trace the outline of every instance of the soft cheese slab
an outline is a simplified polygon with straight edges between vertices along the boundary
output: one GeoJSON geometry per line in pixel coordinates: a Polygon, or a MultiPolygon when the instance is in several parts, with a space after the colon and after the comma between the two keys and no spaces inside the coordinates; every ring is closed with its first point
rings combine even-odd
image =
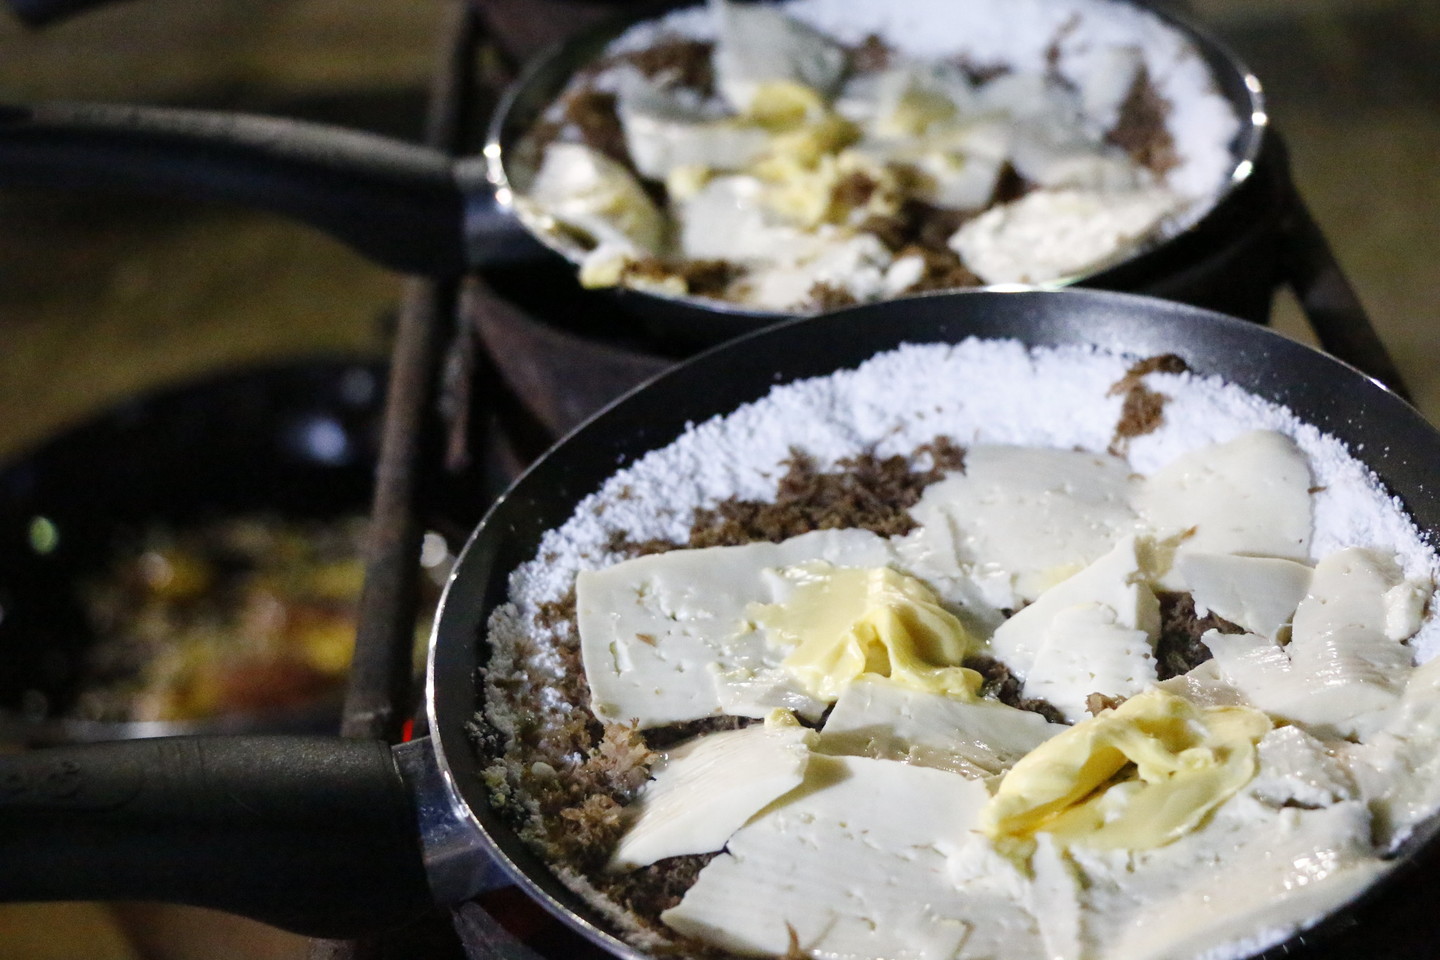
{"type": "Polygon", "coordinates": [[[780,666],[784,652],[771,647],[746,617],[749,605],[784,602],[791,584],[773,571],[820,559],[837,566],[878,567],[889,561],[885,540],[864,530],[815,531],[777,544],[765,543],[672,552],[636,558],[598,571],[583,571],[577,578],[577,611],[583,659],[596,717],[613,722],[637,721],[642,728],[727,713],[761,719],[777,706],[817,717],[824,705],[805,695],[780,666]]]}
{"type": "Polygon", "coordinates": [[[713,58],[717,87],[732,106],[740,112],[748,111],[757,94],[766,84],[787,83],[827,92],[839,81],[847,62],[846,54],[838,45],[809,26],[789,17],[773,6],[710,0],[718,25],[718,39],[713,58]]]}
{"type": "MultiPolygon", "coordinates": [[[[1027,681],[1042,653],[1058,656],[1066,643],[1065,621],[1083,611],[1098,608],[1109,613],[1111,626],[1120,631],[1138,631],[1153,639],[1159,627],[1159,605],[1145,578],[1139,541],[1129,535],[1084,569],[1046,591],[996,629],[991,641],[992,650],[1018,677],[1027,681]]],[[[1043,668],[1049,684],[1056,687],[1066,680],[1049,667],[1043,668]]],[[[1082,670],[1073,674],[1072,683],[1079,689],[1092,681],[1082,670]]],[[[1120,640],[1126,649],[1133,649],[1133,638],[1128,633],[1120,640]]],[[[1096,613],[1094,626],[1099,630],[1105,613],[1096,613]]],[[[1150,655],[1150,680],[1154,678],[1153,649],[1150,655]]],[[[1083,697],[1094,690],[1088,689],[1079,695],[1083,697]]],[[[1145,653],[1133,650],[1143,660],[1145,653]]]]}
{"type": "Polygon", "coordinates": [[[1002,772],[1045,740],[1066,729],[1065,725],[1050,723],[1039,715],[989,700],[970,701],[914,689],[879,677],[866,676],[846,688],[826,718],[817,750],[828,753],[878,757],[937,767],[981,778],[1002,772]]]}
{"type": "Polygon", "coordinates": [[[1329,555],[1318,562],[1308,595],[1296,610],[1290,643],[1284,646],[1254,635],[1222,636],[1208,632],[1203,641],[1212,649],[1224,678],[1265,711],[1313,728],[1353,737],[1374,724],[1374,718],[1397,702],[1412,668],[1413,651],[1387,632],[1396,618],[1386,597],[1408,605],[1407,581],[1391,557],[1352,547],[1329,555]]]}
{"type": "Polygon", "coordinates": [[[1067,722],[1074,723],[1086,716],[1090,694],[1112,697],[1131,697],[1154,685],[1157,677],[1153,632],[1126,625],[1114,609],[1102,603],[1069,606],[1056,611],[1045,627],[1045,637],[1027,673],[1024,684],[1024,695],[1047,701],[1060,710],[1067,722]]]}
{"type": "MultiPolygon", "coordinates": [[[[1311,473],[1304,455],[1292,440],[1276,431],[1249,431],[1228,442],[1207,446],[1182,455],[1145,479],[1136,492],[1135,507],[1149,529],[1159,539],[1180,538],[1177,553],[1238,554],[1308,562],[1312,520],[1311,473]]],[[[1178,587],[1178,581],[1171,575],[1161,580],[1166,588],[1178,587]]]]}
{"type": "Polygon", "coordinates": [[[1356,785],[1341,761],[1327,751],[1323,742],[1295,726],[1283,726],[1270,731],[1258,744],[1259,768],[1256,777],[1247,788],[1250,794],[1276,807],[1289,805],[1307,808],[1317,808],[1356,798],[1356,785]]]}
{"type": "Polygon", "coordinates": [[[770,135],[762,128],[726,119],[717,119],[687,107],[660,91],[637,85],[619,101],[618,113],[629,154],[640,173],[647,177],[663,180],[679,167],[701,167],[717,170],[736,170],[744,168],[762,156],[769,147],[770,135]]]}
{"type": "Polygon", "coordinates": [[[1263,637],[1274,638],[1290,620],[1311,586],[1312,570],[1309,566],[1291,560],[1189,551],[1178,555],[1174,565],[1175,574],[1183,586],[1192,593],[1197,615],[1212,613],[1263,637]]]}
{"type": "Polygon", "coordinates": [[[665,230],[661,214],[638,181],[622,164],[582,144],[558,143],[549,147],[530,191],[530,200],[547,214],[570,227],[587,233],[599,244],[617,244],[652,252],[659,249],[665,230]]]}
{"type": "Polygon", "coordinates": [[[1110,552],[1118,539],[1135,529],[1136,518],[1130,506],[1132,480],[1129,465],[1119,458],[1087,452],[978,444],[967,450],[964,473],[952,475],[928,488],[911,512],[922,528],[898,548],[908,566],[923,576],[965,575],[980,585],[996,608],[1015,608],[1110,552]]]}
{"type": "Polygon", "coordinates": [[[1236,947],[1260,937],[1271,943],[1315,922],[1325,911],[1356,896],[1385,869],[1369,853],[1369,817],[1362,802],[1343,802],[1313,811],[1290,807],[1277,812],[1243,797],[1217,811],[1211,823],[1167,849],[1112,866],[1080,857],[1089,882],[1091,956],[1141,960],[1250,955],[1254,950],[1236,947]],[[1106,911],[1113,896],[1126,902],[1124,912],[1106,911]]]}
{"type": "Polygon", "coordinates": [[[1065,188],[1034,190],[1012,203],[997,206],[962,225],[948,244],[975,274],[987,283],[1033,283],[1088,272],[1114,260],[1160,227],[1165,217],[1176,212],[1181,203],[1173,192],[1157,188],[1090,190],[1065,188]]]}
{"type": "Polygon", "coordinates": [[[610,869],[630,870],[665,858],[719,850],[734,832],[765,805],[802,783],[814,734],[801,726],[755,726],[698,737],[671,750],[625,815],[628,825],[611,858],[610,869]]]}
{"type": "Polygon", "coordinates": [[[912,960],[984,956],[1008,935],[1017,941],[1005,953],[1019,960],[1038,960],[1042,956],[1033,920],[1019,905],[979,891],[967,899],[947,875],[947,855],[969,843],[977,814],[989,795],[981,782],[944,771],[866,757],[813,757],[803,786],[762,813],[734,835],[726,851],[705,867],[680,904],[661,915],[667,926],[744,956],[782,956],[792,948],[791,930],[803,955],[827,958],[867,957],[908,958],[912,960]]]}
{"type": "Polygon", "coordinates": [[[1430,584],[1408,581],[1394,557],[1374,550],[1351,548],[1331,554],[1317,564],[1309,595],[1295,612],[1295,635],[1313,641],[1329,635],[1356,630],[1382,635],[1393,641],[1405,641],[1418,629],[1430,594],[1430,584]]]}

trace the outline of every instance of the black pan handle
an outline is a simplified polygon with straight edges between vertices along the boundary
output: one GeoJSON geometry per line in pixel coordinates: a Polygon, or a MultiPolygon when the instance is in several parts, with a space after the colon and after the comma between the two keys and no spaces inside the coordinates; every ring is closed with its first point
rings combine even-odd
{"type": "Polygon", "coordinates": [[[310,936],[351,936],[397,924],[433,905],[422,863],[415,809],[389,747],[381,742],[318,737],[182,737],[65,747],[0,757],[0,901],[140,899],[211,907],[244,915],[310,936]]]}
{"type": "Polygon", "coordinates": [[[73,103],[56,103],[25,107],[0,106],[0,188],[99,189],[171,194],[194,200],[229,202],[285,215],[324,230],[380,264],[407,273],[454,277],[472,267],[534,256],[541,247],[514,218],[497,206],[479,158],[455,161],[440,151],[359,131],[277,117],[163,107],[73,103]]]}

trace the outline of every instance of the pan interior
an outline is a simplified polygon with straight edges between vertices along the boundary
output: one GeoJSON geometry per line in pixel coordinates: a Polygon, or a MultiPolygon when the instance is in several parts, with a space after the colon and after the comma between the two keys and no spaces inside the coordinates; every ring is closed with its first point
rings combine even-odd
{"type": "Polygon", "coordinates": [[[1177,353],[1196,374],[1212,375],[1274,403],[1359,452],[1430,542],[1440,530],[1440,504],[1428,482],[1440,472],[1440,436],[1412,409],[1371,380],[1327,356],[1250,324],[1176,304],[1125,295],[1083,291],[998,293],[981,291],[861,308],[784,325],[726,344],[682,365],[621,400],[562,442],[517,482],[480,525],[460,561],[444,603],[431,655],[432,721],[442,759],[459,793],[502,860],[556,915],[619,956],[641,955],[609,934],[607,921],[555,878],[491,808],[472,747],[477,703],[476,677],[485,660],[483,636],[488,613],[505,601],[510,571],[535,555],[542,533],[567,521],[579,502],[618,469],[676,438],[687,426],[759,398],[778,384],[855,366],[874,354],[907,343],[957,343],[967,338],[1014,340],[1031,347],[1089,346],[1136,357],[1177,353]]]}
{"type": "MultiPolygon", "coordinates": [[[[589,250],[545,215],[516,199],[529,188],[540,160],[530,135],[577,74],[609,52],[615,44],[634,47],[636,38],[665,32],[650,21],[672,5],[661,5],[638,16],[619,17],[558,45],[533,61],[505,96],[494,115],[484,151],[490,179],[500,203],[520,218],[538,239],[577,265],[589,250]]],[[[1232,52],[1202,29],[1171,14],[1153,11],[1141,4],[1106,0],[1095,7],[1142,8],[1145,31],[1178,33],[1192,49],[1239,123],[1212,190],[1166,226],[1163,235],[1122,259],[1084,272],[1047,281],[1045,287],[1060,287],[1100,279],[1098,286],[1114,289],[1145,289],[1132,285],[1137,277],[1173,269],[1165,254],[1175,241],[1196,232],[1221,229],[1219,212],[1231,206],[1234,194],[1253,179],[1266,137],[1268,122],[1260,82],[1232,52]]],[[[679,334],[679,338],[706,344],[803,311],[775,310],[714,298],[645,290],[625,290],[623,295],[642,316],[655,312],[650,299],[684,308],[686,323],[716,326],[716,333],[679,334]]],[[[842,22],[848,35],[873,21],[882,36],[890,17],[887,6],[862,0],[823,0],[793,5],[821,23],[842,22]]],[[[711,29],[701,7],[673,12],[664,20],[684,35],[708,36],[711,29]]],[[[927,31],[908,28],[901,31],[928,47],[927,31]]],[[[1208,122],[1208,116],[1197,116],[1195,124],[1178,125],[1179,132],[1208,122]]],[[[1044,40],[1021,35],[1025,49],[1044,40]]],[[[934,19],[945,22],[943,5],[934,19]]]]}

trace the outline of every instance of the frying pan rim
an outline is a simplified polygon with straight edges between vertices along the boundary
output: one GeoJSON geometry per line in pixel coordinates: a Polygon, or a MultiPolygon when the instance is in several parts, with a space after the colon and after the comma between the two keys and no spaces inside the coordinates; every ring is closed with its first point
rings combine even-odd
{"type": "MultiPolygon", "coordinates": [[[[625,960],[651,960],[652,954],[637,949],[610,932],[616,926],[551,874],[538,856],[521,848],[518,864],[510,855],[524,844],[492,809],[484,819],[471,797],[490,807],[486,787],[478,780],[463,788],[454,751],[472,749],[464,727],[483,706],[483,689],[478,682],[487,625],[495,604],[457,613],[456,604],[502,590],[514,567],[500,567],[481,554],[514,532],[512,514],[528,488],[544,481],[558,458],[575,457],[576,445],[639,405],[654,404],[653,394],[664,385],[704,379],[704,370],[724,365],[726,357],[747,351],[755,344],[800,336],[816,326],[837,328],[862,321],[870,328],[884,327],[868,314],[907,314],[919,302],[936,311],[964,302],[994,302],[1012,330],[1009,337],[1033,348],[1054,345],[1036,337],[1026,307],[1069,313],[1110,309],[1123,317],[1122,325],[1155,334],[1163,325],[1192,320],[1198,327],[1181,331],[1194,343],[1228,339],[1275,348],[1290,361],[1302,360],[1334,376],[1324,387],[1337,397],[1349,386],[1364,392],[1352,406],[1367,410],[1368,422],[1405,421],[1394,428],[1415,431],[1426,440],[1431,475],[1440,475],[1440,432],[1386,386],[1339,359],[1269,329],[1213,311],[1139,294],[1084,289],[1007,291],[979,290],[938,293],[924,300],[895,301],[864,305],[816,317],[799,317],[717,345],[647,380],[599,411],[552,446],[492,504],[460,552],[438,609],[427,658],[426,706],[437,764],[460,812],[478,832],[483,850],[534,899],[567,926],[625,960]],[[468,635],[476,674],[441,676],[444,658],[465,641],[466,629],[453,629],[461,617],[479,630],[468,635]],[[461,717],[447,715],[440,698],[457,690],[470,704],[461,717]]],[[[1431,815],[1396,852],[1397,869],[1389,869],[1353,899],[1333,909],[1312,926],[1254,955],[1253,959],[1287,956],[1294,945],[1338,927],[1359,907],[1378,898],[1423,853],[1435,849],[1440,816],[1431,815]]],[[[1440,531],[1439,496],[1430,491],[1425,523],[1407,502],[1406,513],[1432,548],[1440,531]]],[[[606,465],[606,476],[676,438],[667,420],[663,437],[647,437],[648,447],[606,465]]],[[[1064,343],[1114,351],[1116,347],[1073,327],[1064,343]]],[[[911,342],[958,342],[969,337],[1001,339],[983,334],[944,333],[929,340],[895,339],[887,349],[911,342]]],[[[1367,441],[1361,443],[1365,456],[1355,452],[1392,494],[1399,495],[1390,476],[1374,468],[1367,441]]],[[[547,529],[567,521],[582,498],[594,490],[567,491],[565,515],[547,529]]],[[[761,392],[808,375],[790,375],[793,357],[786,355],[782,371],[761,392]]],[[[1236,384],[1267,401],[1290,407],[1271,392],[1250,384],[1236,384]]],[[[1223,370],[1201,368],[1196,374],[1236,382],[1223,370]]],[[[526,560],[534,558],[536,542],[517,552],[526,560]]],[[[473,754],[458,767],[480,768],[473,754]]],[[[730,403],[710,414],[726,414],[738,405],[730,403]]],[[[1315,424],[1311,418],[1292,410],[1304,423],[1315,424]]],[[[1350,449],[1354,438],[1336,437],[1350,449]]],[[[687,417],[686,425],[705,418],[687,417]]],[[[933,317],[920,319],[933,328],[933,317]]],[[[854,366],[846,361],[831,369],[854,366]]]]}

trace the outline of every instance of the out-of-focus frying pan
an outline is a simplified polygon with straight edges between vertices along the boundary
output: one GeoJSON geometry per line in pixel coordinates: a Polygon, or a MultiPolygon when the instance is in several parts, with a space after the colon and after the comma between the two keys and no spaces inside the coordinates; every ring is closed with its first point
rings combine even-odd
{"type": "MultiPolygon", "coordinates": [[[[549,267],[558,283],[578,286],[575,247],[542,230],[532,230],[515,214],[514,185],[527,183],[516,145],[580,68],[594,62],[613,38],[636,20],[633,13],[582,32],[537,58],[503,94],[481,154],[455,160],[438,151],[352,130],[271,117],[129,105],[54,103],[31,106],[0,106],[0,186],[140,190],[237,203],[286,215],[330,233],[383,265],[407,272],[448,276],[471,270],[500,272],[518,262],[549,267]]],[[[1240,122],[1227,181],[1207,214],[1181,233],[1098,272],[1064,281],[1086,286],[1149,293],[1264,321],[1277,280],[1277,236],[1291,201],[1283,152],[1270,136],[1259,80],[1227,50],[1202,30],[1162,16],[1197,48],[1240,122]]],[[[620,289],[601,295],[614,301],[609,317],[632,322],[637,330],[693,350],[783,319],[784,315],[708,299],[620,289]]]]}
{"type": "MultiPolygon", "coordinates": [[[[903,343],[956,342],[968,337],[1013,339],[1032,346],[1085,344],[1138,356],[1174,352],[1199,374],[1215,375],[1290,410],[1360,454],[1428,536],[1440,535],[1440,434],[1399,397],[1349,366],[1256,325],[1171,302],[1113,293],[1073,291],[1006,293],[977,291],[875,305],[775,326],[702,353],[619,400],[552,449],[496,503],[470,539],[448,586],[431,643],[427,692],[429,737],[392,749],[381,743],[324,739],[191,738],[52,750],[0,759],[0,900],[146,898],[218,906],[310,933],[347,934],[398,920],[432,899],[458,905],[499,875],[510,878],[592,943],[620,958],[644,956],[609,933],[606,922],[558,881],[492,809],[471,743],[479,700],[475,673],[485,662],[484,626],[490,609],[505,599],[508,572],[535,555],[542,532],[562,523],[612,472],[678,436],[686,426],[758,398],[778,383],[826,374],[903,343]]],[[[1363,899],[1284,947],[1285,955],[1338,960],[1361,944],[1366,955],[1402,960],[1429,958],[1440,927],[1440,872],[1400,868],[1363,899]]],[[[1403,867],[1434,866],[1431,827],[1402,852],[1403,867]]]]}

